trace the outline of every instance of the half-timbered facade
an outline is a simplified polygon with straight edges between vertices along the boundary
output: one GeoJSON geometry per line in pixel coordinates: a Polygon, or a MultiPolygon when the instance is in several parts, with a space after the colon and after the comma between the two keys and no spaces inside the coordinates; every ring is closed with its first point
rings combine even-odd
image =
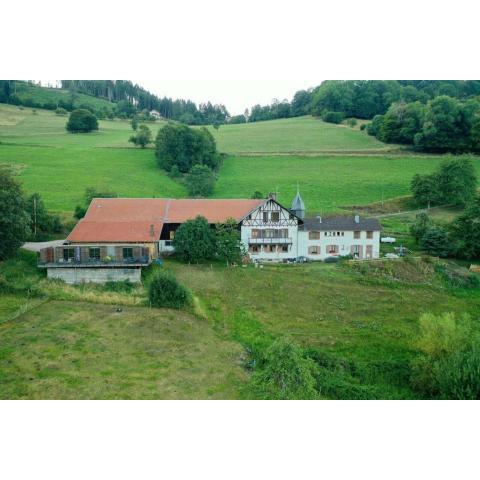
{"type": "Polygon", "coordinates": [[[39,266],[47,268],[50,276],[72,282],[83,281],[101,281],[130,278],[136,281],[140,279],[139,269],[159,257],[173,252],[175,232],[183,223],[199,215],[205,217],[212,226],[232,218],[237,222],[243,247],[252,261],[280,261],[304,259],[317,260],[350,255],[355,258],[363,259],[378,258],[380,226],[376,219],[368,219],[357,216],[322,218],[318,216],[311,218],[305,217],[305,205],[298,191],[290,209],[279,203],[273,194],[266,199],[131,199],[121,198],[93,199],[84,218],[78,222],[63,246],[40,253],[39,266]],[[128,269],[138,269],[134,273],[128,269]]]}

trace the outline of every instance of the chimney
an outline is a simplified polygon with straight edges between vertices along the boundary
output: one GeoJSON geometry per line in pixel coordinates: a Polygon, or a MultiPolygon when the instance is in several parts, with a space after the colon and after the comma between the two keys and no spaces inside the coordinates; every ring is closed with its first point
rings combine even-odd
{"type": "Polygon", "coordinates": [[[154,226],[152,223],[150,226],[150,236],[153,237],[155,236],[154,230],[154,226]]]}
{"type": "Polygon", "coordinates": [[[360,221],[360,217],[359,215],[355,215],[355,223],[359,223],[360,221]]]}
{"type": "Polygon", "coordinates": [[[316,216],[316,217],[320,224],[322,223],[322,217],[319,215],[316,216]]]}
{"type": "Polygon", "coordinates": [[[271,192],[268,194],[268,198],[269,198],[276,201],[276,194],[275,192],[271,192]]]}

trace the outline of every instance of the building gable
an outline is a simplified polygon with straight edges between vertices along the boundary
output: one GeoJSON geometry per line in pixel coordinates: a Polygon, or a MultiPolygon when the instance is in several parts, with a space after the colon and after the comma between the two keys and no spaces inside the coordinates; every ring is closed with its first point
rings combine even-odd
{"type": "Polygon", "coordinates": [[[270,198],[257,207],[242,219],[241,225],[245,227],[261,226],[265,227],[270,226],[297,226],[301,220],[294,214],[280,204],[275,199],[270,198]]]}

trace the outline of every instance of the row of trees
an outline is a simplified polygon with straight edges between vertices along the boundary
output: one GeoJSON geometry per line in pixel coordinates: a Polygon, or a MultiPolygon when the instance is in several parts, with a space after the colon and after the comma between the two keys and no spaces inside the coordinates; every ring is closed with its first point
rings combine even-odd
{"type": "Polygon", "coordinates": [[[458,258],[471,259],[480,259],[480,195],[477,195],[470,201],[462,214],[455,220],[451,223],[446,225],[436,224],[427,213],[419,213],[411,227],[411,232],[419,246],[426,252],[434,256],[445,257],[453,256],[458,258]]]}
{"type": "Polygon", "coordinates": [[[325,112],[335,112],[345,118],[352,117],[367,119],[371,119],[376,115],[383,115],[393,103],[398,102],[408,103],[417,102],[424,104],[437,96],[446,95],[453,98],[465,99],[480,95],[480,81],[405,81],[357,80],[345,81],[332,80],[322,82],[319,86],[306,90],[301,90],[296,92],[291,102],[274,100],[270,106],[255,105],[247,117],[248,121],[258,121],[292,117],[310,114],[318,116],[322,116],[325,112]]]}
{"type": "Polygon", "coordinates": [[[0,260],[6,259],[14,255],[20,246],[26,241],[41,241],[47,239],[50,234],[62,232],[63,226],[59,217],[48,214],[40,195],[36,193],[28,197],[25,196],[20,184],[16,181],[9,170],[0,168],[0,260]]]}
{"type": "Polygon", "coordinates": [[[411,189],[415,203],[422,208],[429,208],[436,205],[463,206],[467,205],[473,198],[476,192],[478,182],[476,172],[473,164],[470,158],[466,157],[461,157],[444,160],[432,174],[417,174],[412,178],[411,185],[411,189]]]}
{"type": "Polygon", "coordinates": [[[192,100],[174,99],[166,97],[160,98],[136,84],[126,80],[61,80],[62,88],[99,97],[117,103],[115,110],[117,115],[126,115],[129,119],[135,114],[144,110],[157,110],[164,118],[174,120],[193,125],[204,125],[218,123],[226,123],[229,113],[224,105],[208,102],[197,105],[192,100]]]}
{"type": "Polygon", "coordinates": [[[193,128],[180,124],[169,123],[158,131],[155,143],[155,153],[159,166],[165,170],[173,177],[184,177],[190,196],[197,197],[205,197],[212,193],[215,185],[216,173],[221,165],[222,157],[217,149],[214,137],[206,128],[193,128]]]}
{"type": "Polygon", "coordinates": [[[420,151],[435,152],[480,152],[480,98],[473,98],[464,101],[447,96],[438,96],[425,105],[418,101],[409,103],[401,102],[392,104],[384,115],[376,115],[367,128],[368,133],[387,143],[396,143],[412,145],[420,151]]]}

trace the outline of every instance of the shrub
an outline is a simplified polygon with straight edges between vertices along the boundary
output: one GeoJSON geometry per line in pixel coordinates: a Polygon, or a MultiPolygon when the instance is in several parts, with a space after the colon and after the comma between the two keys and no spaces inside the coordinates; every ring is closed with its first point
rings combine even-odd
{"type": "Polygon", "coordinates": [[[66,125],[67,132],[76,133],[86,133],[90,132],[94,130],[98,130],[98,123],[97,119],[89,110],[83,109],[78,109],[71,112],[69,119],[66,125]]]}
{"type": "Polygon", "coordinates": [[[357,120],[354,118],[350,118],[346,120],[346,124],[351,127],[353,128],[354,127],[357,125],[357,120]]]}
{"type": "Polygon", "coordinates": [[[435,265],[435,270],[449,285],[453,287],[471,289],[480,287],[480,281],[477,275],[462,269],[453,268],[445,264],[438,263],[440,264],[435,265]]]}
{"type": "Polygon", "coordinates": [[[364,123],[360,125],[360,130],[363,131],[366,129],[367,125],[364,123]]]}
{"type": "Polygon", "coordinates": [[[261,397],[268,399],[314,399],[318,397],[317,392],[315,388],[316,382],[315,378],[316,366],[313,360],[304,357],[300,348],[286,338],[280,338],[273,343],[267,350],[265,354],[265,366],[261,369],[257,370],[253,375],[252,381],[261,397]]]}
{"type": "Polygon", "coordinates": [[[344,117],[344,113],[342,112],[326,111],[322,113],[321,117],[323,121],[328,123],[339,124],[343,121],[344,117]]]}
{"type": "Polygon", "coordinates": [[[60,108],[56,108],[55,113],[58,115],[67,115],[68,111],[63,108],[59,107],[60,108]]]}
{"type": "Polygon", "coordinates": [[[186,183],[189,195],[193,197],[206,197],[212,194],[215,186],[215,176],[208,166],[204,165],[194,165],[186,176],[186,183]]]}
{"type": "Polygon", "coordinates": [[[445,399],[480,400],[480,350],[477,348],[473,348],[465,352],[458,352],[447,359],[436,364],[434,369],[434,373],[436,380],[440,397],[445,399]]]}
{"type": "Polygon", "coordinates": [[[189,303],[190,297],[188,290],[176,280],[173,274],[167,271],[158,271],[150,281],[149,290],[149,300],[151,305],[155,307],[163,307],[180,309],[189,303]]]}

